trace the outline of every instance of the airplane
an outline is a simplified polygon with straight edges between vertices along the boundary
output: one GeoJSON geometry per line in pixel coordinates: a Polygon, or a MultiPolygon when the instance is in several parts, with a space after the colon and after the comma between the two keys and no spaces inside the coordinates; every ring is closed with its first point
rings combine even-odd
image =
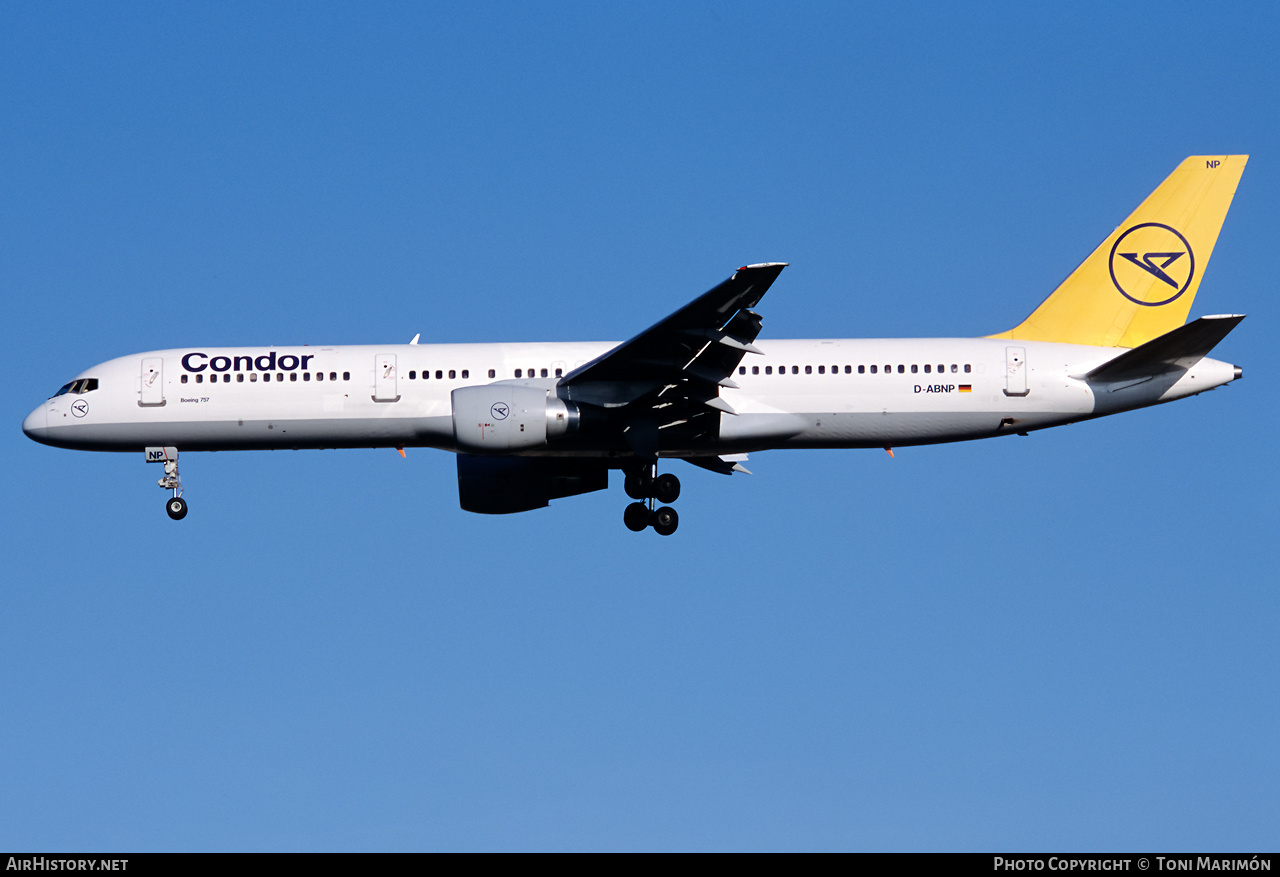
{"type": "Polygon", "coordinates": [[[83,371],[24,419],[23,430],[32,440],[59,448],[136,453],[163,465],[167,512],[175,521],[188,514],[178,467],[178,451],[350,448],[435,448],[456,453],[460,508],[482,514],[506,514],[546,507],[551,500],[606,489],[612,468],[623,472],[625,527],[670,536],[678,527],[679,478],[657,470],[659,461],[678,459],[718,473],[744,472],[747,454],[772,448],[897,448],[1019,434],[1182,399],[1242,378],[1241,368],[1206,356],[1245,317],[1219,314],[1185,322],[1249,156],[1189,156],[1020,325],[982,338],[765,340],[757,307],[786,263],[744,265],[723,282],[626,342],[427,344],[357,346],[187,347],[122,356],[83,371]]]}

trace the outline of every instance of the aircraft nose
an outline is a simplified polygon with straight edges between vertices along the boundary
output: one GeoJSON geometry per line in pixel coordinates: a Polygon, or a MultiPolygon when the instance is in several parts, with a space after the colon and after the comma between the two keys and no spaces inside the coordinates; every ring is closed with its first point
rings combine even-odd
{"type": "Polygon", "coordinates": [[[43,442],[47,428],[47,405],[42,404],[30,413],[23,422],[23,432],[30,438],[39,442],[43,442]]]}

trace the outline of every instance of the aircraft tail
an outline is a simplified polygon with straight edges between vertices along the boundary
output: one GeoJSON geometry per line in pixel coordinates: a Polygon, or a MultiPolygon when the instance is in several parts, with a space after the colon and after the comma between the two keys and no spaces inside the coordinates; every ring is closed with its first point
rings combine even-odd
{"type": "Polygon", "coordinates": [[[1031,315],[1014,329],[989,337],[1007,339],[1049,341],[1087,345],[1135,348],[1184,324],[1249,156],[1189,156],[1114,232],[1113,231],[1031,315]]]}

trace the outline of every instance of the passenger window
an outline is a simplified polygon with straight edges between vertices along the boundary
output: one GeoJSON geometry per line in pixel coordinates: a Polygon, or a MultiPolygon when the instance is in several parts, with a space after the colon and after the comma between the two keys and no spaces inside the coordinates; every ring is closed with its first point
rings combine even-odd
{"type": "Polygon", "coordinates": [[[739,369],[739,374],[742,375],[746,375],[747,371],[745,366],[740,366],[739,369]]]}
{"type": "Polygon", "coordinates": [[[236,377],[236,381],[239,382],[244,382],[244,374],[242,373],[237,373],[236,377]]]}
{"type": "Polygon", "coordinates": [[[900,364],[897,366],[897,370],[899,374],[904,374],[905,372],[905,368],[904,364],[900,364]]]}
{"type": "MultiPolygon", "coordinates": [[[[548,377],[548,368],[542,368],[540,372],[541,377],[545,378],[548,377]]],[[[465,378],[465,373],[464,376],[465,378]]]]}
{"type": "Polygon", "coordinates": [[[818,373],[821,374],[825,374],[825,366],[819,364],[818,369],[818,373]]]}
{"type": "Polygon", "coordinates": [[[461,377],[464,379],[469,379],[469,370],[462,370],[461,373],[461,377]]]}
{"type": "Polygon", "coordinates": [[[792,374],[799,374],[799,367],[794,365],[790,368],[792,368],[792,374]]]}
{"type": "Polygon", "coordinates": [[[201,374],[197,374],[196,377],[196,383],[203,383],[203,375],[201,374]]]}
{"type": "Polygon", "coordinates": [[[448,376],[450,380],[456,379],[456,371],[452,369],[448,371],[448,376]]]}
{"type": "Polygon", "coordinates": [[[859,375],[860,374],[864,374],[865,372],[865,366],[863,365],[859,365],[857,370],[859,375]]]}
{"type": "Polygon", "coordinates": [[[522,369],[518,368],[514,370],[514,377],[518,379],[522,377],[522,369]]]}
{"type": "Polygon", "coordinates": [[[958,371],[958,365],[953,363],[952,365],[951,363],[951,372],[953,373],[957,373],[958,371]]]}
{"type": "Polygon", "coordinates": [[[889,375],[892,371],[892,366],[890,365],[885,365],[884,369],[884,373],[889,375]]]}
{"type": "Polygon", "coordinates": [[[912,364],[911,367],[911,373],[914,374],[918,373],[918,365],[916,364],[912,364]]]}
{"type": "MultiPolygon", "coordinates": [[[[329,372],[329,381],[337,381],[337,372],[329,372]]],[[[344,373],[344,380],[347,380],[349,377],[349,373],[344,373]]]]}
{"type": "Polygon", "coordinates": [[[416,380],[416,371],[411,369],[408,376],[410,380],[416,380]]]}
{"type": "Polygon", "coordinates": [[[496,371],[493,369],[489,369],[488,372],[488,376],[491,380],[492,379],[496,377],[496,371]]]}
{"type": "Polygon", "coordinates": [[[349,381],[350,379],[350,373],[344,371],[343,374],[343,380],[345,381],[349,381]]]}
{"type": "Polygon", "coordinates": [[[771,366],[766,366],[765,369],[765,374],[767,375],[771,375],[773,371],[773,367],[771,366]]]}
{"type": "Polygon", "coordinates": [[[755,375],[759,375],[760,371],[759,367],[757,366],[753,366],[752,369],[752,374],[755,375]]]}
{"type": "Polygon", "coordinates": [[[965,364],[963,368],[963,372],[967,374],[971,372],[971,365],[969,364],[965,364]]]}
{"type": "Polygon", "coordinates": [[[941,374],[945,372],[945,365],[941,364],[940,363],[937,367],[937,373],[941,374]]]}
{"type": "Polygon", "coordinates": [[[443,370],[436,370],[435,375],[435,379],[439,380],[443,379],[443,370]]]}
{"type": "Polygon", "coordinates": [[[188,375],[184,373],[180,377],[180,383],[184,384],[188,383],[188,375]]]}
{"type": "Polygon", "coordinates": [[[805,372],[805,374],[809,375],[812,374],[812,366],[807,364],[804,368],[805,372]]]}
{"type": "Polygon", "coordinates": [[[316,380],[319,381],[323,381],[326,375],[322,372],[318,372],[316,375],[316,380]]]}
{"type": "Polygon", "coordinates": [[[251,372],[249,378],[250,382],[256,382],[258,379],[256,372],[251,372]]]}
{"type": "Polygon", "coordinates": [[[556,368],[554,373],[555,377],[559,378],[562,377],[563,369],[559,368],[556,368]]]}
{"type": "Polygon", "coordinates": [[[298,378],[296,372],[290,372],[289,377],[290,381],[296,382],[298,378]]]}
{"type": "Polygon", "coordinates": [[[852,366],[850,365],[845,365],[844,368],[845,374],[851,374],[852,372],[852,366]]]}
{"type": "Polygon", "coordinates": [[[877,368],[878,367],[874,364],[870,366],[870,373],[872,374],[876,374],[878,373],[877,368]]]}
{"type": "Polygon", "coordinates": [[[925,374],[931,374],[931,364],[926,363],[923,368],[925,374]]]}

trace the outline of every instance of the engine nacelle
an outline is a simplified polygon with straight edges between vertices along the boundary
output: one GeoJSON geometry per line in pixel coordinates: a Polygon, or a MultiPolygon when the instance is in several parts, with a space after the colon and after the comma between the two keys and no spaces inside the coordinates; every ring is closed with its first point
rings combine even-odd
{"type": "Polygon", "coordinates": [[[576,432],[580,418],[578,406],[550,395],[546,389],[516,384],[497,383],[456,389],[451,394],[454,437],[459,450],[473,454],[502,454],[545,446],[549,440],[576,432]]]}

